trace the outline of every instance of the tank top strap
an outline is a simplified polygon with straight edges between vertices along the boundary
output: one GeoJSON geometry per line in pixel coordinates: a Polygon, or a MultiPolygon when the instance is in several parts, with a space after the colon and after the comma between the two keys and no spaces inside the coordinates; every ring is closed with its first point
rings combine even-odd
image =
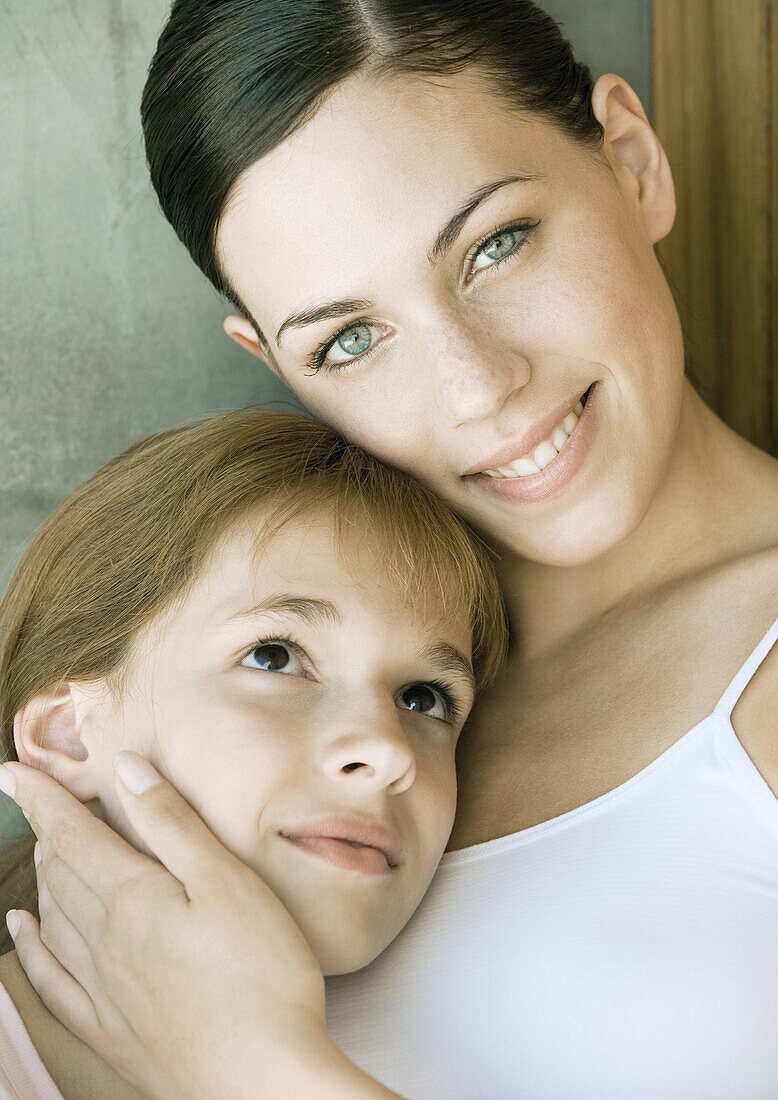
{"type": "Polygon", "coordinates": [[[729,718],[740,696],[759,667],[778,639],[778,619],[776,619],[741,667],[723,694],[715,710],[721,711],[729,718]]]}

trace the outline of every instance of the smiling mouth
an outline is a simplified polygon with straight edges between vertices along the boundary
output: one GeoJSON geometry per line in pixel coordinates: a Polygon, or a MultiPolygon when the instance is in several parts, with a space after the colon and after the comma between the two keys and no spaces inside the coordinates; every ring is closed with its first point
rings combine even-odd
{"type": "Polygon", "coordinates": [[[540,473],[550,465],[562,451],[575,430],[583,413],[588,398],[596,382],[591,384],[576,404],[553,428],[547,437],[528,452],[507,464],[497,468],[482,471],[484,475],[494,479],[520,479],[532,477],[540,473]]]}

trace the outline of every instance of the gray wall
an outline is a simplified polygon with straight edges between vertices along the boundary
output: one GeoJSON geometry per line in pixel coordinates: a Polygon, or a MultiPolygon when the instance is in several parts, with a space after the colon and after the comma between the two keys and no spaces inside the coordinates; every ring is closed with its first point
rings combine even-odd
{"type": "MultiPolygon", "coordinates": [[[[291,409],[294,399],[256,360],[239,350],[220,330],[227,309],[192,263],[159,212],[146,176],[137,109],[145,71],[169,6],[165,0],[0,0],[0,101],[2,105],[0,181],[0,592],[32,532],[60,500],[103,461],[138,437],[200,413],[258,403],[291,409]]],[[[650,105],[650,0],[549,0],[547,6],[596,75],[617,70],[650,105]]]]}

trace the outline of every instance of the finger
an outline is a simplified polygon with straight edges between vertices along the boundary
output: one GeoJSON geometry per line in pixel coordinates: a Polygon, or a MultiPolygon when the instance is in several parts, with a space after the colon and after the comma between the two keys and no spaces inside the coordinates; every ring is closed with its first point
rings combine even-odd
{"type": "Polygon", "coordinates": [[[149,762],[134,752],[124,751],[115,756],[116,790],[128,819],[140,838],[174,877],[183,885],[189,898],[196,897],[202,884],[208,897],[212,895],[214,874],[221,877],[227,869],[244,866],[214,835],[179,792],[158,773],[149,762]]]}
{"type": "Polygon", "coordinates": [[[11,796],[34,820],[36,833],[46,836],[54,852],[93,893],[107,906],[119,888],[155,863],[139,852],[97,817],[55,780],[41,771],[16,762],[0,765],[0,784],[10,772],[15,788],[11,796]]]}
{"type": "Polygon", "coordinates": [[[96,1005],[94,993],[98,986],[95,979],[96,971],[90,947],[67,917],[56,905],[52,905],[48,913],[38,923],[38,935],[42,944],[52,956],[82,987],[96,1005]]]}
{"type": "Polygon", "coordinates": [[[38,871],[39,896],[43,900],[38,904],[42,924],[46,914],[55,908],[61,911],[78,931],[84,939],[94,944],[104,932],[106,920],[106,907],[100,900],[72,871],[65,863],[53,854],[50,859],[42,862],[38,871]]]}
{"type": "Polygon", "coordinates": [[[11,910],[6,917],[19,961],[25,973],[46,1007],[65,1026],[88,1043],[98,1024],[98,1016],[91,998],[83,987],[57,960],[42,942],[38,923],[30,913],[22,910],[11,910]],[[18,924],[13,920],[18,917],[18,924]]]}
{"type": "Polygon", "coordinates": [[[36,842],[33,854],[36,874],[38,902],[38,912],[41,919],[48,910],[49,910],[53,902],[45,880],[45,872],[43,864],[39,842],[36,842]]]}

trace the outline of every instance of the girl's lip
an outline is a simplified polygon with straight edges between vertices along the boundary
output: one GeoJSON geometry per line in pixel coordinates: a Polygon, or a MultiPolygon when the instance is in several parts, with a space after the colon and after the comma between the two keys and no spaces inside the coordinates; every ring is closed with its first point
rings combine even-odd
{"type": "Polygon", "coordinates": [[[357,848],[350,846],[346,841],[331,837],[285,837],[289,842],[315,856],[338,867],[374,876],[388,874],[391,869],[386,857],[381,850],[368,846],[357,848]]]}
{"type": "Polygon", "coordinates": [[[483,492],[494,498],[510,503],[532,503],[545,501],[561,492],[572,481],[583,465],[593,442],[598,422],[600,383],[592,385],[582,414],[573,433],[558,456],[540,473],[526,477],[506,478],[494,478],[482,473],[471,475],[463,479],[473,492],[483,492]]]}

